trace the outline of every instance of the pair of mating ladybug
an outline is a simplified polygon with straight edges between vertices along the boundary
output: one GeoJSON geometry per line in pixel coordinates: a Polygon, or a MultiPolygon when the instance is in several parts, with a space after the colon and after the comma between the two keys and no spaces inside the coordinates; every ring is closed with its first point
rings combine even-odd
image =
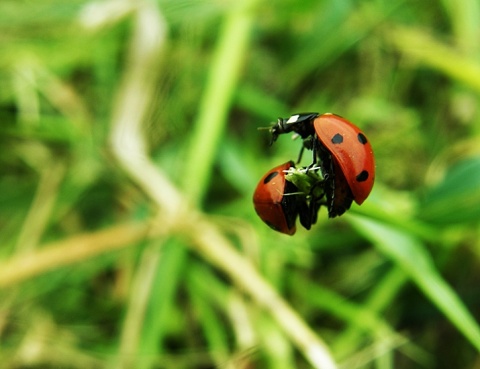
{"type": "Polygon", "coordinates": [[[297,169],[291,160],[272,169],[264,175],[258,184],[253,197],[254,207],[260,218],[273,229],[292,236],[296,230],[295,222],[298,216],[302,225],[307,229],[317,222],[317,214],[321,205],[325,205],[331,218],[341,215],[350,208],[352,200],[361,205],[372,190],[375,174],[374,156],[371,145],[360,129],[344,118],[330,113],[321,115],[317,113],[302,113],[293,115],[286,119],[279,118],[276,124],[270,128],[273,143],[280,134],[294,132],[304,140],[298,161],[300,161],[304,148],[313,150],[313,161],[311,165],[297,169]]]}

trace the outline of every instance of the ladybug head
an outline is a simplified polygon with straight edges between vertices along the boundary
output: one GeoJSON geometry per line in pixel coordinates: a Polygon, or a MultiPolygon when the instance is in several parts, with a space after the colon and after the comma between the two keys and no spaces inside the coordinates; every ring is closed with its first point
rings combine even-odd
{"type": "Polygon", "coordinates": [[[287,119],[284,119],[279,117],[276,124],[275,124],[269,129],[271,134],[271,140],[270,144],[273,144],[277,139],[280,134],[282,134],[287,133],[292,131],[292,127],[288,124],[287,119]]]}

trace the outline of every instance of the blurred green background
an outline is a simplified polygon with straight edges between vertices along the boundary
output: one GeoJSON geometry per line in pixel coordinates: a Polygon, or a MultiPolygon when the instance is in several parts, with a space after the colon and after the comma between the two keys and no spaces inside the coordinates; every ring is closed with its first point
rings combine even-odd
{"type": "Polygon", "coordinates": [[[115,1],[0,1],[0,355],[2,368],[335,368],[410,368],[480,368],[480,333],[480,3],[476,0],[413,1],[409,0],[203,1],[199,0],[115,1]],[[258,179],[272,167],[297,157],[300,143],[283,136],[270,148],[268,132],[256,130],[298,111],[334,112],[347,118],[363,129],[373,146],[377,164],[376,183],[368,201],[339,218],[328,219],[326,209],[320,211],[318,224],[291,237],[271,231],[254,213],[251,198],[258,179]],[[329,348],[315,356],[307,342],[321,343],[319,336],[329,348]],[[287,305],[275,301],[272,290],[282,296],[287,305]]]}

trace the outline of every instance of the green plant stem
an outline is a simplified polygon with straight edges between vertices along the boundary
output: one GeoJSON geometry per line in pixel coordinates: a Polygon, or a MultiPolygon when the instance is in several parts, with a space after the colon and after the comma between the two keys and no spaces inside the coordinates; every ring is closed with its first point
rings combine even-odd
{"type": "Polygon", "coordinates": [[[205,92],[201,100],[198,117],[193,126],[192,139],[186,159],[185,171],[189,175],[184,177],[186,182],[183,183],[185,193],[193,204],[201,203],[207,188],[211,174],[211,170],[221,137],[227,122],[228,113],[234,92],[236,88],[247,51],[254,17],[254,13],[251,9],[257,0],[246,0],[242,5],[232,9],[220,31],[220,38],[213,58],[205,92]]]}
{"type": "Polygon", "coordinates": [[[421,30],[403,27],[397,27],[387,33],[388,36],[393,45],[401,52],[407,56],[423,64],[444,74],[450,78],[467,86],[478,92],[480,91],[480,66],[478,62],[469,55],[463,54],[457,49],[441,42],[435,38],[428,35],[421,30]]]}

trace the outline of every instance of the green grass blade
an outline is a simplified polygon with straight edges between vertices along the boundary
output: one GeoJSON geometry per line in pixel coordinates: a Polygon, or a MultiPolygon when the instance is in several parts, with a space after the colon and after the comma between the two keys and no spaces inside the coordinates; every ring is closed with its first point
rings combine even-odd
{"type": "Polygon", "coordinates": [[[443,180],[434,187],[426,191],[419,208],[419,216],[420,218],[433,223],[448,225],[462,223],[472,223],[477,221],[480,217],[480,177],[480,157],[476,157],[461,161],[456,163],[448,169],[443,180]]]}
{"type": "Polygon", "coordinates": [[[445,315],[480,353],[480,329],[478,324],[455,292],[441,276],[435,267],[433,261],[421,242],[416,238],[395,228],[367,218],[356,216],[349,216],[350,220],[357,230],[374,243],[376,247],[404,270],[421,290],[445,315]]]}
{"type": "Polygon", "coordinates": [[[255,14],[252,7],[256,0],[249,0],[235,8],[228,14],[220,31],[220,35],[213,59],[205,91],[200,102],[199,112],[193,127],[192,139],[186,161],[185,170],[189,175],[185,177],[184,187],[188,189],[188,195],[191,200],[197,202],[201,201],[206,190],[210,176],[212,166],[226,122],[227,116],[245,58],[255,14]]]}
{"type": "Polygon", "coordinates": [[[150,291],[150,299],[144,319],[145,324],[141,334],[139,350],[139,362],[136,367],[145,369],[154,367],[155,362],[157,353],[164,351],[162,346],[163,340],[168,331],[171,320],[171,313],[174,308],[175,296],[179,284],[181,280],[181,276],[187,255],[185,247],[177,240],[171,239],[164,244],[161,249],[161,256],[156,267],[155,276],[150,291]]]}
{"type": "Polygon", "coordinates": [[[440,41],[429,35],[420,29],[406,28],[399,27],[391,31],[388,36],[398,50],[416,61],[440,72],[452,79],[464,84],[478,92],[480,91],[480,63],[469,55],[463,54],[455,48],[440,41]]]}
{"type": "MultiPolygon", "coordinates": [[[[367,310],[374,314],[379,314],[390,305],[407,280],[405,273],[399,268],[392,268],[379,282],[364,302],[362,308],[367,310]]],[[[333,346],[333,351],[341,357],[347,355],[352,347],[357,347],[362,337],[361,333],[355,326],[350,326],[340,334],[336,339],[333,346]]]]}

